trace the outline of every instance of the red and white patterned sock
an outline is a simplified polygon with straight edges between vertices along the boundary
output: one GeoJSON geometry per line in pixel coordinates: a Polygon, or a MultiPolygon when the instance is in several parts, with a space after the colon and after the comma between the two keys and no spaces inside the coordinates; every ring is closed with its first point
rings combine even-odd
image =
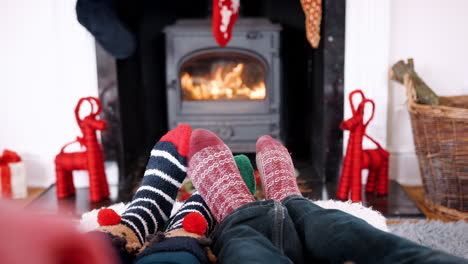
{"type": "Polygon", "coordinates": [[[222,47],[226,45],[230,40],[232,35],[232,31],[234,24],[237,19],[240,2],[240,0],[213,0],[213,6],[212,29],[214,37],[217,43],[222,47]]]}
{"type": "Polygon", "coordinates": [[[255,201],[244,181],[237,167],[236,163],[230,150],[214,133],[201,129],[193,131],[190,141],[189,156],[189,165],[187,173],[195,187],[205,201],[217,221],[220,222],[231,212],[243,205],[255,201]]]}
{"type": "Polygon", "coordinates": [[[287,149],[280,143],[269,136],[261,136],[257,142],[256,147],[256,160],[265,193],[266,199],[273,199],[279,201],[281,201],[288,196],[293,194],[302,195],[298,187],[295,176],[293,163],[287,149]]]}

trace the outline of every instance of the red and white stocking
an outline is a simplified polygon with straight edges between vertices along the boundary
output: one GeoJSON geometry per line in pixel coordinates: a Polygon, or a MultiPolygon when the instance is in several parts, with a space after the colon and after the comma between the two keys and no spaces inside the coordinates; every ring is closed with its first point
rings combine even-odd
{"type": "Polygon", "coordinates": [[[240,0],[213,0],[213,8],[212,29],[214,37],[217,43],[222,47],[226,45],[230,40],[232,35],[232,31],[235,21],[237,20],[240,3],[240,0]]]}

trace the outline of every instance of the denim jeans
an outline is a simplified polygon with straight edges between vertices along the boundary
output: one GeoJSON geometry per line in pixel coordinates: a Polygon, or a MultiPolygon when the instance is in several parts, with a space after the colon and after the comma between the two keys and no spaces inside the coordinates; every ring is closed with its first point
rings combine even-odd
{"type": "Polygon", "coordinates": [[[468,263],[467,260],[450,255],[446,253],[428,248],[389,233],[381,231],[368,224],[363,220],[338,210],[324,209],[298,195],[293,195],[286,198],[282,203],[273,200],[259,201],[244,205],[233,212],[224,219],[215,230],[212,236],[213,242],[213,249],[220,263],[342,263],[348,261],[358,263],[468,263]]]}

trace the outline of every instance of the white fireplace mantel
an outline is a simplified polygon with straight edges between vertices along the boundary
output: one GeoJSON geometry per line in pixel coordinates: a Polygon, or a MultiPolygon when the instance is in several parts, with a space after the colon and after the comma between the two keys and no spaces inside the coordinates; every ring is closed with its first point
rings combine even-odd
{"type": "MultiPolygon", "coordinates": [[[[353,90],[359,89],[363,91],[366,97],[372,99],[376,103],[375,115],[368,128],[367,133],[374,138],[385,148],[387,147],[387,136],[389,89],[388,72],[390,45],[390,0],[347,0],[346,11],[345,54],[344,105],[344,115],[343,119],[347,119],[351,117],[351,111],[348,96],[353,90]]],[[[363,148],[376,148],[373,143],[365,138],[363,148]]],[[[348,141],[349,133],[345,131],[343,151],[345,152],[348,141]]],[[[370,107],[366,107],[367,113],[370,113],[370,107]]]]}
{"type": "MultiPolygon", "coordinates": [[[[345,51],[344,112],[344,119],[351,117],[351,112],[348,100],[348,94],[355,89],[360,89],[364,92],[365,96],[373,100],[376,104],[375,115],[368,128],[368,134],[375,138],[383,147],[387,147],[387,124],[388,92],[389,86],[387,73],[389,64],[390,34],[389,22],[390,18],[390,0],[347,0],[346,13],[345,51]]],[[[374,148],[373,142],[365,141],[364,148],[374,148]]],[[[345,133],[344,143],[347,144],[348,133],[345,133]]]]}

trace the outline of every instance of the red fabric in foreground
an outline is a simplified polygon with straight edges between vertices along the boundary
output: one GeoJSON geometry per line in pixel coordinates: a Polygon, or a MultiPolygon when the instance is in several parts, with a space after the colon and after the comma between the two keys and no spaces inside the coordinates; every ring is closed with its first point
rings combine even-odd
{"type": "Polygon", "coordinates": [[[47,216],[41,215],[37,212],[27,212],[4,202],[0,202],[0,233],[3,237],[0,240],[0,263],[24,263],[47,264],[114,264],[119,262],[113,254],[110,242],[98,234],[94,233],[87,234],[78,232],[76,225],[69,220],[58,216],[47,216]]]}

